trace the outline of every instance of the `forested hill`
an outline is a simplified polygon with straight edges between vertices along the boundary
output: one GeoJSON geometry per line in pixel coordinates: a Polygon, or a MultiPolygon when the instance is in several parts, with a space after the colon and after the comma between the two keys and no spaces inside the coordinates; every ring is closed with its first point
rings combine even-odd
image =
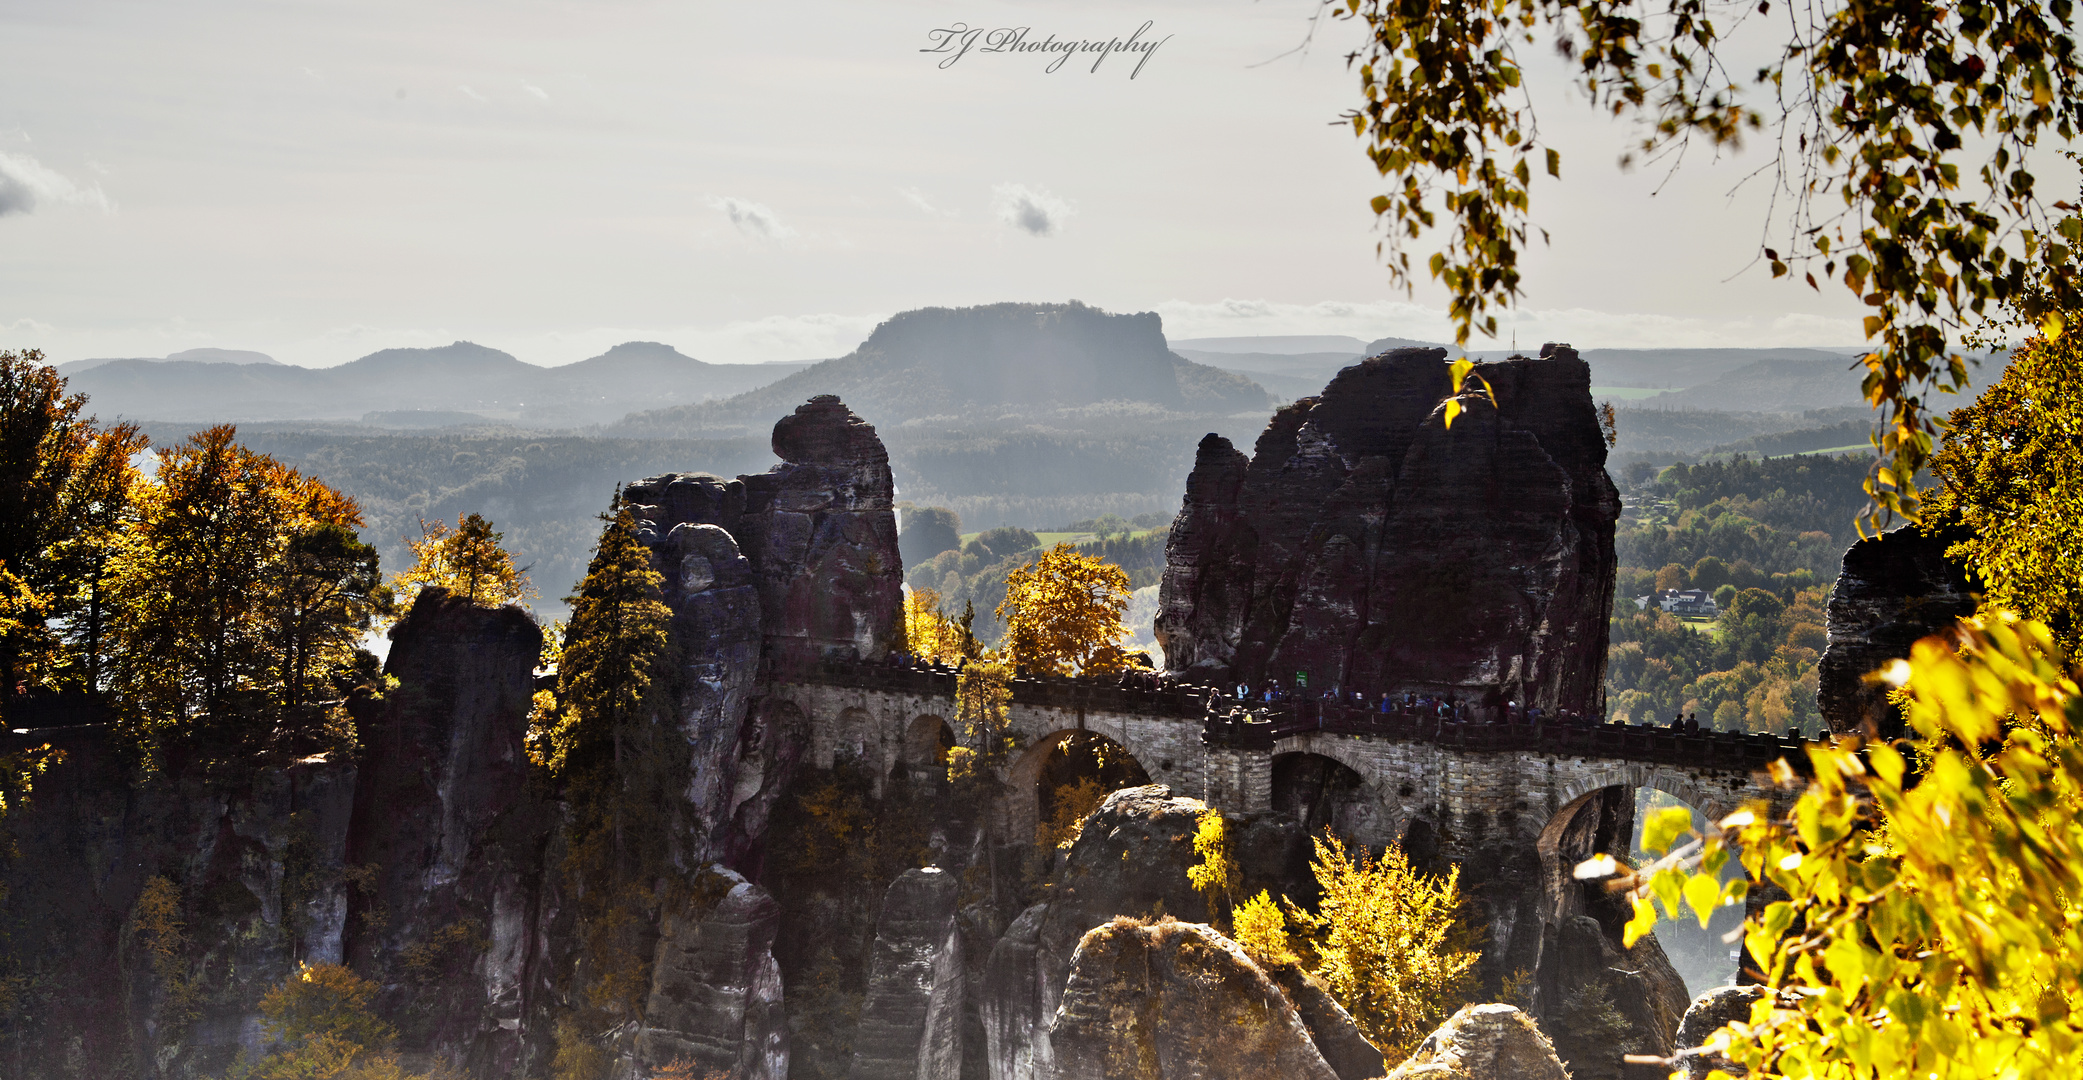
{"type": "Polygon", "coordinates": [[[760,433],[812,395],[836,394],[886,433],[910,421],[935,428],[973,427],[981,423],[1039,424],[1060,430],[1083,429],[1091,420],[1110,427],[1124,415],[1224,415],[1268,410],[1272,400],[1249,378],[1188,360],[1169,351],[1157,314],[1111,314],[1074,301],[1064,304],[1005,303],[961,309],[927,308],[902,313],[882,323],[853,354],[815,365],[768,386],[724,400],[636,413],[609,428],[608,434],[632,437],[697,437],[735,432],[760,433]]]}
{"type": "MultiPolygon", "coordinates": [[[[121,359],[68,368],[70,390],[89,395],[94,412],[104,420],[223,422],[362,419],[368,413],[465,413],[465,422],[498,421],[539,428],[571,428],[611,421],[637,408],[733,395],[802,369],[803,364],[708,364],[656,342],[626,342],[590,359],[558,367],[535,366],[504,352],[468,341],[439,347],[386,349],[333,368],[314,369],[274,363],[205,361],[223,350],[199,350],[163,360],[121,359]]],[[[391,416],[386,426],[420,426],[391,416]]]]}
{"type": "Polygon", "coordinates": [[[1795,456],[1762,460],[1746,457],[1657,470],[1640,463],[1619,474],[1625,512],[1616,540],[1619,569],[1607,678],[1608,705],[1613,715],[1661,722],[1683,712],[1723,730],[1782,731],[1794,726],[1813,734],[1821,723],[1816,707],[1817,661],[1826,642],[1824,609],[1845,550],[1856,538],[1853,517],[1866,506],[1862,485],[1869,459],[1863,454],[1795,456]],[[1713,595],[1718,610],[1714,618],[1687,620],[1635,602],[1656,589],[1695,589],[1713,595]]]}

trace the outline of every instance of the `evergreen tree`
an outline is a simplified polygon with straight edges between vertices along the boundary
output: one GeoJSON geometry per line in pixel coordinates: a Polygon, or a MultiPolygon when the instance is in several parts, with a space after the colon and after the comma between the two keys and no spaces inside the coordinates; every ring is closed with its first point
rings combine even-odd
{"type": "Polygon", "coordinates": [[[618,729],[635,722],[653,680],[655,666],[666,651],[671,610],[659,598],[664,576],[653,567],[649,550],[637,540],[634,516],[617,497],[578,593],[568,598],[572,609],[559,662],[558,710],[536,737],[541,760],[555,772],[595,763],[617,741],[618,729]]]}

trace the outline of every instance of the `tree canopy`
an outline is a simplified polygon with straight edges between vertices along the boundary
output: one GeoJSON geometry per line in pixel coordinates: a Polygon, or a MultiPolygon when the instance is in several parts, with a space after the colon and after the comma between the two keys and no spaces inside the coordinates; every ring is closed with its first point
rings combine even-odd
{"type": "Polygon", "coordinates": [[[905,508],[902,512],[903,525],[898,538],[900,554],[906,565],[918,565],[945,551],[955,550],[960,548],[960,519],[954,512],[942,507],[905,508]]]}
{"type": "Polygon", "coordinates": [[[103,428],[82,414],[86,399],[65,391],[65,381],[33,350],[24,353],[0,352],[0,687],[100,688],[105,641],[109,557],[128,514],[137,473],[130,461],[146,444],[134,425],[118,424],[103,428]]]}
{"type": "Polygon", "coordinates": [[[1409,289],[1414,273],[1406,246],[1445,221],[1446,237],[1425,268],[1447,288],[1458,341],[1497,331],[1495,310],[1519,302],[1519,255],[1529,242],[1533,169],[1561,176],[1561,153],[1544,140],[1518,49],[1545,34],[1573,65],[1575,83],[1592,106],[1637,123],[1642,136],[1624,162],[1678,162],[1695,140],[1719,148],[1762,136],[1774,145],[1774,215],[1758,251],[1775,277],[1794,277],[1816,290],[1833,278],[1868,307],[1865,394],[1884,416],[1868,487],[1876,525],[1890,513],[1917,514],[1915,475],[1927,463],[1938,426],[1928,395],[1964,387],[1967,367],[1950,343],[2004,304],[2057,335],[2079,291],[2067,254],[2083,240],[2083,219],[2052,217],[2068,203],[2043,204],[2027,156],[2047,138],[2074,138],[2080,102],[2071,0],[1813,0],[1779,7],[1778,49],[1748,78],[1731,70],[1731,35],[1749,22],[1775,17],[1771,1],[1523,0],[1411,3],[1394,0],[1326,0],[1329,12],[1365,25],[1368,41],[1349,58],[1359,74],[1360,104],[1346,115],[1389,188],[1371,203],[1384,228],[1380,247],[1394,280],[1409,289]]]}
{"type": "Polygon", "coordinates": [[[619,728],[635,722],[654,681],[656,665],[667,649],[671,609],[661,601],[662,574],[653,567],[649,551],[637,538],[634,514],[618,497],[604,525],[594,559],[574,595],[568,598],[572,612],[559,658],[557,708],[550,716],[538,718],[538,729],[530,735],[539,761],[558,773],[576,765],[599,765],[619,728]]]}
{"type": "Polygon", "coordinates": [[[1983,582],[1987,607],[2015,610],[2049,625],[2073,656],[2083,643],[2083,450],[2083,343],[2074,331],[2051,340],[2043,336],[2026,341],[1996,384],[1948,418],[1951,432],[1932,467],[1942,485],[1931,501],[1933,526],[1958,529],[1962,537],[1947,553],[1972,567],[1983,582]]]}
{"type": "Polygon", "coordinates": [[[477,513],[459,513],[454,528],[441,521],[421,521],[422,539],[406,541],[415,558],[414,565],[392,577],[401,610],[406,609],[424,586],[440,585],[451,593],[479,603],[497,606],[521,601],[537,595],[523,571],[515,567],[512,555],[502,547],[503,534],[492,529],[492,523],[477,513]]]}
{"type": "MultiPolygon", "coordinates": [[[[1747,965],[1780,994],[1760,999],[1750,1016],[1710,1042],[1753,1074],[1843,1080],[1906,1076],[1952,1079],[2075,1075],[2083,1066],[2083,1027],[2075,1007],[2083,973],[2083,747],[2076,727],[2083,705],[2077,679],[2047,627],[2006,614],[1962,621],[1958,641],[1929,637],[1884,673],[1899,690],[1912,737],[1901,742],[1809,747],[1814,776],[1786,819],[1773,819],[1760,808],[1740,810],[1684,845],[1692,820],[1684,808],[1657,812],[1644,823],[1644,849],[1678,851],[1638,878],[1628,944],[1650,931],[1659,913],[1707,920],[1717,906],[1744,901],[1750,889],[1769,885],[1782,894],[1746,924],[1747,965]],[[1747,876],[1722,885],[1715,875],[1734,856],[1747,876]]],[[[1577,873],[1594,877],[1616,868],[1594,862],[1577,873]]],[[[1774,772],[1789,784],[1793,771],[1781,762],[1774,772]]]]}
{"type": "Polygon", "coordinates": [[[109,609],[110,683],[136,731],[147,736],[207,734],[226,751],[267,735],[288,720],[295,729],[325,722],[313,710],[338,695],[335,678],[354,669],[355,645],[382,604],[375,552],[352,532],[362,522],[356,505],[324,484],[239,445],[234,427],[223,425],[196,434],[188,442],[162,451],[156,475],[139,486],[134,517],[115,544],[109,609]]]}
{"type": "Polygon", "coordinates": [[[1062,675],[1119,670],[1126,658],[1117,644],[1127,633],[1120,620],[1128,602],[1129,576],[1118,567],[1077,551],[1069,543],[1059,543],[1030,565],[1016,569],[1008,576],[1006,598],[996,612],[1007,623],[1007,650],[1017,667],[1031,672],[1062,675]]]}

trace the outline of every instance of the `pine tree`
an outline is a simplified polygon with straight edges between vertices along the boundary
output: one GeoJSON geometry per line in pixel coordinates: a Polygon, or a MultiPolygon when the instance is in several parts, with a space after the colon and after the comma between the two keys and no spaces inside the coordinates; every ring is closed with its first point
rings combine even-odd
{"type": "Polygon", "coordinates": [[[541,759],[554,773],[594,763],[615,744],[618,729],[635,721],[653,681],[655,665],[666,651],[671,610],[659,598],[664,576],[653,567],[648,549],[637,540],[634,515],[620,504],[619,494],[578,593],[568,598],[572,609],[559,662],[558,708],[535,738],[541,759]]]}

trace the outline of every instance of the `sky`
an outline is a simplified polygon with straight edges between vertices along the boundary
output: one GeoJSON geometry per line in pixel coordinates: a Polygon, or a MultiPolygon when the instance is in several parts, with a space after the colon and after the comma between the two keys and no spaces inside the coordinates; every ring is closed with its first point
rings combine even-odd
{"type": "MultiPolygon", "coordinates": [[[[1315,0],[718,3],[695,0],[183,0],[0,0],[0,349],[41,348],[52,362],[211,347],[260,350],[288,363],[329,367],[383,348],[476,341],[544,366],[576,362],[625,340],[660,340],[713,363],[818,359],[845,354],[882,318],[913,307],[1078,299],[1113,311],[1158,311],[1171,338],[1299,333],[1449,339],[1443,292],[1425,282],[1406,295],[1380,265],[1370,199],[1382,186],[1341,114],[1357,99],[1350,24],[1312,21],[1315,0]],[[1029,39],[1133,39],[1154,49],[1058,65],[1048,55],[927,52],[957,29],[1029,28],[1029,39]]],[[[1848,293],[1774,283],[1755,258],[1769,210],[1763,183],[1737,186],[1766,156],[1693,154],[1675,176],[1616,166],[1634,131],[1593,112],[1562,80],[1554,60],[1531,63],[1542,134],[1564,154],[1563,179],[1535,183],[1534,212],[1552,240],[1525,257],[1525,300],[1494,345],[1559,340],[1592,347],[1858,345],[1862,309],[1848,293]]]]}

